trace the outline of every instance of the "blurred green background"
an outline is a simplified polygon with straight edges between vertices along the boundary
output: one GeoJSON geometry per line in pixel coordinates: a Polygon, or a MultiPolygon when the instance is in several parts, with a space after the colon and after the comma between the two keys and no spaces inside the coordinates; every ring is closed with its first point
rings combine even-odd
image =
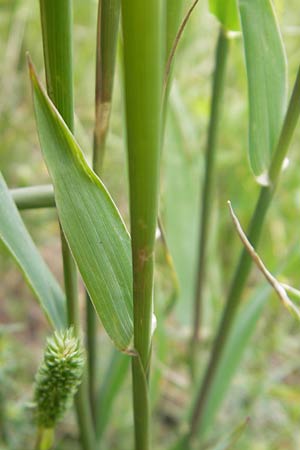
{"type": "MultiPolygon", "coordinates": [[[[214,51],[219,25],[208,12],[207,3],[200,1],[186,28],[177,53],[162,163],[160,209],[180,283],[180,291],[172,314],[165,323],[159,324],[154,343],[154,379],[161,373],[154,402],[155,434],[160,443],[156,448],[165,448],[178,426],[184,407],[192,401],[186,358],[192,316],[200,190],[203,174],[203,156],[209,112],[214,51]]],[[[237,448],[261,450],[300,449],[300,339],[300,326],[279,303],[275,295],[268,295],[254,334],[217,418],[212,434],[216,438],[224,435],[247,417],[252,419],[237,448]]],[[[212,220],[205,294],[203,343],[199,360],[199,375],[203,369],[241,245],[233,229],[226,203],[230,198],[242,225],[246,227],[254,206],[259,189],[250,170],[247,154],[247,87],[241,38],[236,34],[231,41],[219,141],[214,201],[211,206],[212,220]]],[[[43,77],[43,62],[38,0],[0,0],[0,134],[1,138],[0,165],[9,187],[26,186],[50,182],[39,149],[26,64],[26,50],[30,53],[39,73],[43,77]]],[[[47,326],[30,292],[11,260],[1,247],[0,260],[1,281],[0,288],[0,450],[32,448],[32,428],[29,404],[32,397],[32,380],[41,357],[47,326]],[[4,444],[6,432],[9,436],[10,446],[4,444]],[[1,423],[5,415],[5,426],[1,423]]],[[[277,274],[280,280],[299,289],[300,249],[299,235],[300,197],[299,151],[300,131],[299,125],[290,153],[290,163],[282,178],[265,225],[259,252],[270,271],[277,274]]],[[[95,42],[97,1],[74,1],[74,59],[75,83],[76,135],[88,158],[91,154],[94,111],[95,42]]],[[[107,147],[103,179],[124,216],[128,219],[127,173],[124,146],[121,66],[119,60],[115,83],[113,111],[107,147]]],[[[56,275],[62,281],[58,229],[55,211],[26,211],[22,215],[43,255],[56,275]]],[[[275,1],[288,58],[290,88],[300,61],[300,26],[299,1],[275,1]]],[[[130,381],[129,376],[117,402],[103,448],[132,448],[132,428],[130,381]]],[[[158,247],[157,264],[157,316],[172,295],[172,278],[158,247]]],[[[74,418],[70,412],[59,429],[60,448],[75,448],[74,418]]],[[[266,283],[254,268],[244,295],[245,302],[266,283]]],[[[101,379],[110,345],[100,329],[99,338],[101,351],[99,373],[101,379]]]]}

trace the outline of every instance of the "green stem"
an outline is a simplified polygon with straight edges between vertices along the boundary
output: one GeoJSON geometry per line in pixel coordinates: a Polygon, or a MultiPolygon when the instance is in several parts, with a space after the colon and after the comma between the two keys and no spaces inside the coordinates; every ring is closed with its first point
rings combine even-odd
{"type": "Polygon", "coordinates": [[[17,207],[20,210],[34,209],[43,208],[55,207],[54,191],[52,185],[42,185],[40,186],[32,186],[23,188],[19,188],[11,189],[10,192],[17,207]]]}
{"type": "MultiPolygon", "coordinates": [[[[231,287],[215,340],[208,365],[199,391],[191,417],[190,439],[196,434],[197,430],[201,430],[202,420],[204,416],[208,398],[211,394],[211,388],[218,369],[229,334],[239,305],[241,300],[242,293],[250,271],[252,261],[246,249],[243,249],[233,279],[231,287]]],[[[262,187],[250,225],[248,233],[248,237],[253,246],[256,247],[258,243],[264,221],[278,183],[283,163],[300,114],[300,71],[299,69],[293,91],[278,143],[272,159],[269,174],[269,178],[272,183],[268,186],[262,187]]]]}
{"type": "Polygon", "coordinates": [[[163,28],[164,19],[163,15],[164,3],[159,0],[133,1],[122,0],[122,16],[124,51],[124,67],[126,110],[126,125],[130,194],[130,212],[132,247],[133,277],[134,331],[134,349],[136,353],[132,360],[135,445],[136,450],[149,450],[151,446],[150,429],[150,411],[148,395],[148,383],[150,368],[152,332],[154,251],[159,187],[159,162],[160,158],[162,114],[161,108],[163,72],[164,43],[163,28]]]}
{"type": "Polygon", "coordinates": [[[97,327],[98,321],[97,316],[95,312],[94,307],[90,299],[88,292],[86,292],[86,324],[87,340],[86,344],[87,348],[87,356],[88,378],[88,384],[89,398],[94,427],[96,427],[96,407],[97,385],[97,361],[98,357],[97,352],[97,327]]]}
{"type": "Polygon", "coordinates": [[[217,141],[220,119],[220,111],[223,98],[224,83],[229,42],[225,31],[221,28],[219,32],[215,57],[215,68],[213,78],[211,108],[205,156],[204,178],[201,202],[202,207],[200,224],[198,264],[196,282],[194,305],[194,323],[192,339],[192,347],[194,351],[198,343],[199,337],[203,296],[203,286],[206,269],[206,258],[210,219],[210,213],[213,196],[213,190],[215,163],[217,148],[217,141]]]}
{"type": "MultiPolygon", "coordinates": [[[[115,68],[117,42],[119,26],[120,10],[121,5],[119,0],[99,0],[98,5],[97,34],[96,57],[95,109],[95,121],[93,151],[93,169],[100,177],[102,170],[107,136],[109,128],[115,68]]],[[[97,416],[96,400],[97,396],[97,326],[98,320],[88,293],[86,293],[87,335],[88,363],[89,385],[89,393],[91,408],[95,425],[96,426],[97,416]]]]}
{"type": "Polygon", "coordinates": [[[97,36],[96,61],[96,75],[95,98],[95,114],[96,118],[95,122],[94,137],[93,166],[96,173],[101,173],[110,118],[115,67],[118,34],[121,2],[120,4],[120,0],[99,0],[98,7],[97,36]]]}
{"type": "Polygon", "coordinates": [[[5,396],[3,391],[1,387],[0,390],[0,444],[4,444],[4,445],[8,444],[8,440],[6,422],[6,411],[5,396]]]}
{"type": "MultiPolygon", "coordinates": [[[[70,130],[74,131],[74,106],[73,83],[73,62],[72,39],[72,23],[73,17],[71,0],[40,0],[41,21],[42,25],[43,43],[47,90],[50,97],[56,106],[70,130]]],[[[80,332],[79,311],[78,300],[77,271],[76,266],[62,230],[61,231],[61,237],[64,277],[65,289],[67,302],[68,318],[69,325],[73,325],[78,335],[80,332]]],[[[89,408],[87,387],[84,381],[80,387],[75,399],[77,418],[80,431],[82,448],[85,450],[93,450],[95,440],[90,409],[89,408]]]]}

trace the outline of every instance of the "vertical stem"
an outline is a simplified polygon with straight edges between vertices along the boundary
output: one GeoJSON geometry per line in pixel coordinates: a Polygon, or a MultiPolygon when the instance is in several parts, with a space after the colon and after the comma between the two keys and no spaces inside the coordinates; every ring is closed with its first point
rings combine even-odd
{"type": "Polygon", "coordinates": [[[161,141],[161,104],[164,48],[162,31],[163,23],[163,2],[159,0],[134,0],[130,1],[122,0],[122,16],[124,43],[124,62],[127,138],[130,194],[130,209],[133,269],[134,335],[134,346],[136,354],[132,361],[134,418],[135,430],[135,450],[150,450],[150,411],[148,395],[148,385],[151,354],[153,291],[154,248],[157,217],[159,182],[159,165],[161,141]]]}
{"type": "Polygon", "coordinates": [[[93,165],[94,169],[97,174],[101,173],[105,149],[106,138],[108,133],[111,109],[113,87],[115,68],[116,54],[120,14],[121,0],[99,0],[98,7],[97,34],[96,63],[95,109],[96,121],[95,119],[94,138],[93,165]]]}
{"type": "Polygon", "coordinates": [[[97,374],[97,362],[98,358],[97,351],[97,326],[98,320],[92,303],[89,296],[87,290],[85,294],[86,298],[86,325],[87,339],[86,343],[87,351],[88,384],[89,399],[91,411],[93,422],[95,428],[96,422],[96,403],[97,381],[96,372],[97,374]]]}
{"type": "Polygon", "coordinates": [[[53,189],[52,185],[40,185],[38,186],[33,186],[21,188],[10,189],[10,192],[19,210],[33,209],[44,208],[50,208],[55,207],[55,202],[53,189]]]}
{"type": "MultiPolygon", "coordinates": [[[[106,140],[109,128],[115,67],[118,31],[119,29],[120,7],[120,0],[99,0],[98,5],[97,30],[96,57],[95,109],[95,118],[93,152],[93,168],[97,175],[101,175],[105,151],[106,140]]],[[[96,422],[96,411],[97,385],[96,381],[97,363],[97,326],[98,320],[91,302],[87,293],[86,294],[87,330],[88,364],[89,384],[89,391],[90,401],[94,422],[96,422]]]]}
{"type": "MultiPolygon", "coordinates": [[[[56,106],[71,131],[74,129],[74,106],[73,83],[73,62],[72,39],[72,4],[71,0],[53,0],[50,2],[46,0],[40,0],[41,21],[42,25],[43,43],[47,90],[50,97],[56,106]]],[[[78,335],[80,329],[78,299],[77,272],[76,266],[61,228],[62,255],[63,259],[65,289],[67,302],[68,318],[69,325],[73,325],[78,335]]],[[[82,447],[85,450],[94,450],[94,431],[92,426],[91,415],[88,405],[87,388],[86,383],[83,382],[76,396],[75,401],[78,423],[80,431],[82,447]]]]}
{"type": "Polygon", "coordinates": [[[215,163],[217,148],[217,141],[220,119],[220,113],[223,97],[225,73],[228,50],[228,39],[226,35],[226,31],[220,28],[215,55],[215,66],[213,78],[211,108],[205,156],[204,178],[202,190],[201,203],[201,214],[199,240],[199,246],[198,263],[196,279],[194,306],[194,322],[192,340],[192,348],[194,350],[198,342],[199,337],[203,296],[203,285],[205,277],[207,245],[209,231],[210,217],[210,211],[213,198],[213,190],[215,163]]]}
{"type": "Polygon", "coordinates": [[[0,444],[4,444],[4,445],[8,444],[7,434],[6,423],[6,412],[5,397],[1,387],[0,392],[0,444]]]}
{"type": "MultiPolygon", "coordinates": [[[[217,336],[214,342],[208,367],[201,385],[201,388],[195,402],[195,407],[192,414],[191,423],[191,437],[195,434],[197,429],[201,430],[201,423],[214,378],[216,372],[228,337],[243,290],[245,284],[249,274],[251,266],[251,258],[245,249],[243,249],[239,261],[233,280],[221,321],[219,327],[217,336]]],[[[264,186],[261,190],[250,226],[248,234],[250,241],[255,248],[258,243],[266,213],[272,199],[274,190],[264,186]]]]}
{"type": "MultiPolygon", "coordinates": [[[[241,298],[251,267],[251,259],[245,247],[241,254],[237,268],[235,272],[223,314],[211,354],[207,369],[200,387],[191,418],[191,424],[189,437],[192,438],[196,433],[197,429],[201,430],[202,420],[211,390],[228,338],[241,298]]],[[[258,243],[264,221],[275,191],[279,181],[281,171],[300,113],[300,68],[297,75],[292,94],[281,132],[271,163],[269,171],[270,185],[262,187],[250,225],[248,235],[249,240],[255,248],[258,243]]]]}

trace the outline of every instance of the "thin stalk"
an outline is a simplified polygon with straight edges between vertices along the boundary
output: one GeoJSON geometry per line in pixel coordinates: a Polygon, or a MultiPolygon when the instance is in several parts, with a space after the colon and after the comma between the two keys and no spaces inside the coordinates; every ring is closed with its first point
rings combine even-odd
{"type": "Polygon", "coordinates": [[[96,428],[96,405],[97,379],[96,375],[97,373],[97,362],[98,358],[97,349],[97,326],[98,320],[93,305],[89,296],[88,292],[86,290],[85,294],[86,304],[86,337],[87,357],[88,379],[88,389],[90,406],[94,425],[96,428]]]}
{"type": "Polygon", "coordinates": [[[223,99],[224,84],[229,41],[224,29],[220,27],[217,43],[215,57],[215,66],[213,78],[211,108],[205,155],[204,178],[202,189],[201,204],[201,216],[200,223],[199,244],[198,263],[196,279],[194,306],[194,322],[192,338],[192,348],[195,349],[199,340],[203,295],[203,286],[205,277],[207,248],[210,220],[210,211],[213,198],[215,163],[217,148],[217,140],[220,121],[221,106],[223,99]]]}
{"type": "MultiPolygon", "coordinates": [[[[47,88],[48,94],[58,109],[71,131],[74,129],[74,106],[73,83],[73,63],[72,40],[72,4],[71,0],[53,0],[50,2],[46,0],[40,0],[41,21],[42,25],[43,43],[47,88]]],[[[79,317],[77,275],[76,266],[69,249],[64,235],[61,229],[62,256],[63,260],[65,290],[66,294],[69,325],[73,325],[78,335],[80,330],[79,317]]],[[[76,396],[75,401],[78,423],[80,431],[82,447],[85,450],[90,450],[94,449],[94,432],[92,424],[91,415],[88,407],[86,383],[82,383],[76,396]]]]}
{"type": "Polygon", "coordinates": [[[135,450],[149,450],[151,446],[150,427],[150,410],[148,394],[148,388],[150,369],[152,332],[153,292],[154,250],[157,217],[159,182],[159,164],[161,144],[161,130],[162,114],[161,107],[163,72],[164,41],[163,31],[163,2],[159,0],[133,1],[122,0],[122,17],[124,44],[124,64],[128,160],[130,196],[130,210],[133,270],[134,337],[134,347],[136,354],[132,359],[133,393],[135,436],[135,450]]]}
{"type": "Polygon", "coordinates": [[[6,410],[5,397],[3,392],[1,388],[0,393],[0,444],[6,445],[8,444],[8,440],[6,422],[6,410]]]}
{"type": "Polygon", "coordinates": [[[94,147],[93,156],[93,167],[96,173],[101,173],[103,162],[107,133],[108,133],[111,110],[113,86],[115,70],[116,54],[120,14],[120,0],[99,0],[98,7],[97,34],[96,63],[95,109],[94,147]]]}
{"type": "MultiPolygon", "coordinates": [[[[215,340],[208,365],[202,382],[200,388],[191,417],[189,438],[192,438],[201,427],[208,399],[211,393],[211,388],[218,369],[229,334],[239,305],[241,300],[242,293],[250,271],[252,261],[246,249],[243,249],[233,279],[224,310],[215,340]]],[[[247,235],[249,240],[255,249],[257,246],[264,221],[275,191],[279,181],[281,171],[300,113],[300,69],[299,69],[289,105],[276,149],[273,156],[269,172],[269,176],[270,184],[261,188],[260,193],[247,235]]]]}
{"type": "MultiPolygon", "coordinates": [[[[95,95],[95,120],[93,150],[93,169],[100,177],[102,170],[107,136],[109,127],[111,110],[113,86],[115,70],[116,54],[120,15],[120,0],[99,0],[98,5],[97,32],[96,55],[96,72],[95,95]]],[[[89,393],[91,408],[95,425],[97,420],[96,416],[98,410],[96,406],[97,392],[97,326],[98,320],[92,304],[86,292],[87,331],[88,366],[89,382],[89,393]]]]}
{"type": "MultiPolygon", "coordinates": [[[[191,6],[184,17],[177,32],[173,42],[172,43],[172,47],[168,48],[169,43],[167,38],[167,44],[168,58],[166,62],[166,66],[164,76],[164,80],[163,85],[164,91],[163,95],[165,98],[165,91],[167,88],[169,77],[177,48],[183,33],[192,13],[197,5],[199,0],[195,0],[191,6]]],[[[180,4],[179,7],[179,9],[177,3],[176,6],[180,12],[180,4]]],[[[168,35],[169,33],[169,26],[168,28],[168,35]]]]}
{"type": "Polygon", "coordinates": [[[11,189],[10,192],[15,203],[19,210],[35,209],[44,208],[50,208],[55,207],[54,191],[52,185],[42,185],[40,186],[33,186],[22,188],[11,189]]]}
{"type": "Polygon", "coordinates": [[[164,75],[162,99],[163,103],[163,119],[164,125],[162,128],[162,133],[164,137],[164,131],[166,119],[168,100],[171,88],[172,74],[175,56],[179,43],[190,17],[199,0],[195,0],[190,7],[180,23],[181,15],[183,7],[183,0],[173,1],[175,0],[166,0],[166,48],[164,65],[165,63],[164,75]]]}

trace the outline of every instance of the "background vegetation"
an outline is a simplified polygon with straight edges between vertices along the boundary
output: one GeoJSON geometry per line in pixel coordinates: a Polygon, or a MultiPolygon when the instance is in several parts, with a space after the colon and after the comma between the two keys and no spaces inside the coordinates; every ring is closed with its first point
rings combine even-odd
{"type": "MultiPolygon", "coordinates": [[[[164,449],[171,442],[184,406],[193,398],[189,382],[189,369],[186,359],[192,314],[201,182],[203,175],[203,159],[211,91],[211,79],[218,28],[216,20],[208,14],[206,2],[199,2],[188,24],[179,47],[174,70],[174,81],[163,156],[160,209],[181,287],[173,312],[162,329],[159,325],[154,338],[153,366],[154,370],[153,395],[156,439],[164,449]]],[[[217,438],[226,434],[249,416],[251,421],[238,444],[239,449],[298,449],[300,445],[300,401],[299,325],[282,307],[271,293],[265,297],[257,327],[219,413],[211,437],[217,438]]],[[[226,203],[230,198],[242,224],[247,224],[259,189],[254,182],[247,158],[247,89],[242,44],[239,36],[234,36],[230,44],[217,159],[216,194],[212,203],[212,230],[209,243],[209,263],[205,288],[204,329],[197,374],[203,369],[208,347],[216,327],[232,273],[241,245],[233,229],[226,203]]],[[[9,187],[50,182],[38,144],[25,56],[28,49],[41,75],[43,64],[39,9],[38,2],[31,0],[9,1],[1,0],[0,5],[0,78],[0,132],[1,138],[0,165],[9,187]]],[[[12,261],[1,248],[0,270],[2,275],[0,290],[0,400],[6,417],[5,426],[0,422],[1,450],[31,448],[31,416],[28,404],[32,399],[32,380],[41,356],[47,326],[32,296],[12,261]],[[10,448],[4,445],[6,432],[12,437],[10,448]]],[[[300,132],[298,127],[289,156],[290,162],[271,207],[261,240],[260,253],[271,272],[280,274],[280,280],[299,288],[300,247],[298,228],[300,208],[300,156],[298,151],[300,132]]],[[[94,110],[95,42],[97,2],[74,0],[74,50],[76,135],[83,148],[92,150],[94,110]]],[[[114,93],[113,110],[102,177],[124,215],[128,219],[128,200],[121,97],[120,64],[118,64],[114,93]]],[[[59,232],[54,210],[21,213],[43,254],[56,275],[62,274],[59,254],[59,232]]],[[[289,61],[289,79],[292,86],[300,59],[300,22],[298,1],[275,1],[289,61]]],[[[129,375],[114,408],[113,420],[108,427],[105,448],[132,448],[132,422],[130,380],[129,375]]],[[[164,308],[173,294],[171,272],[165,261],[162,248],[157,246],[157,310],[164,308]]],[[[74,448],[74,420],[71,412],[59,428],[60,448],[74,448]]],[[[264,291],[265,282],[254,268],[243,298],[246,303],[264,291]]],[[[99,379],[104,376],[110,345],[103,332],[99,329],[99,379]]]]}

